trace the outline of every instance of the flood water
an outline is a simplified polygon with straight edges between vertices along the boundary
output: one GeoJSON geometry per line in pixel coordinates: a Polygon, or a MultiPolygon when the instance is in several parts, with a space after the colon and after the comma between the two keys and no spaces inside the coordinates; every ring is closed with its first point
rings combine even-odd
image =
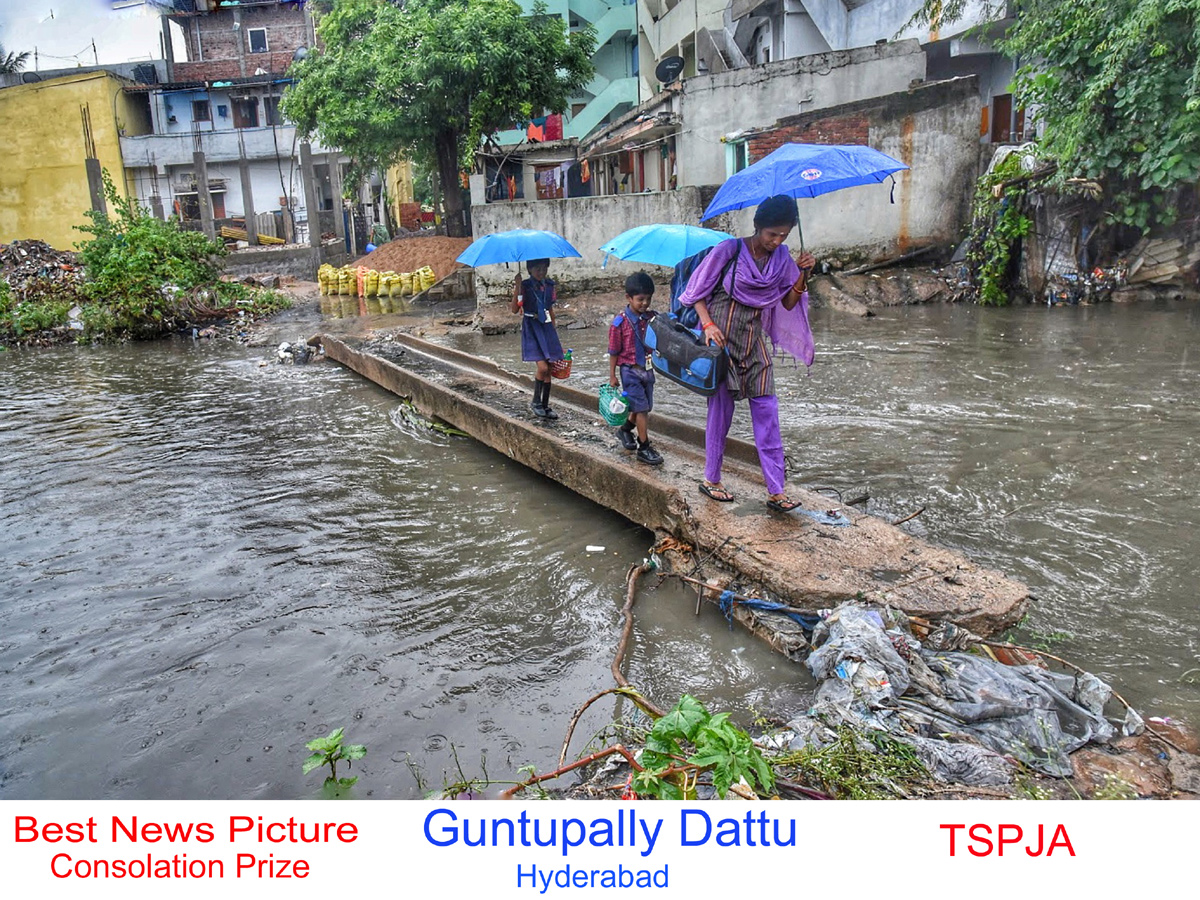
{"type": "MultiPolygon", "coordinates": [[[[0,354],[0,796],[8,798],[299,798],[319,795],[319,774],[301,775],[305,742],[344,725],[349,741],[368,745],[355,797],[416,798],[464,775],[510,780],[524,764],[553,769],[570,716],[584,700],[608,686],[627,567],[643,558],[653,536],[467,439],[441,436],[406,423],[397,398],[337,365],[260,365],[272,350],[183,340],[146,345],[0,354]]],[[[867,321],[820,311],[813,317],[819,355],[810,377],[793,369],[778,373],[786,443],[801,485],[870,490],[872,511],[893,519],[926,509],[904,527],[1026,581],[1037,601],[1019,635],[1102,675],[1145,713],[1200,720],[1200,625],[1194,580],[1200,544],[1193,478],[1200,421],[1200,360],[1191,352],[1200,324],[1195,306],[1166,303],[1128,307],[982,309],[942,306],[894,309],[867,321]]],[[[756,712],[785,716],[807,705],[809,677],[707,608],[696,618],[693,595],[666,584],[641,594],[627,674],[663,706],[686,691],[748,723],[756,712]]],[[[576,351],[574,385],[593,390],[607,370],[602,328],[563,334],[576,351]]],[[[519,368],[516,335],[487,338],[472,334],[451,341],[519,368]]],[[[596,704],[578,727],[571,752],[626,709],[606,700],[596,704]]],[[[661,410],[702,422],[700,398],[668,388],[659,391],[661,410]]],[[[744,410],[734,425],[749,437],[744,410]]]]}

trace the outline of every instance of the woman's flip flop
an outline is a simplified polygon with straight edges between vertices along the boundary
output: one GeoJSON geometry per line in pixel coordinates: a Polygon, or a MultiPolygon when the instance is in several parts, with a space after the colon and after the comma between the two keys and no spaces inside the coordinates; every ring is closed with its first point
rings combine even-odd
{"type": "Polygon", "coordinates": [[[704,495],[717,502],[731,502],[735,499],[732,494],[719,485],[711,485],[703,481],[700,485],[700,490],[704,495]]]}
{"type": "Polygon", "coordinates": [[[781,512],[790,512],[801,507],[801,503],[785,496],[779,499],[773,499],[769,498],[767,501],[767,506],[772,509],[781,512]]]}

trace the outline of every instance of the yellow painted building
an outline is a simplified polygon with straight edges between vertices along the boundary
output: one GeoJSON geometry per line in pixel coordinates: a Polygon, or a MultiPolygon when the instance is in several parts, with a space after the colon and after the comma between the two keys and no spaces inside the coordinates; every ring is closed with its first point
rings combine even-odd
{"type": "Polygon", "coordinates": [[[135,95],[127,95],[122,87],[129,83],[106,72],[94,71],[0,89],[0,131],[5,152],[0,171],[0,244],[17,239],[41,239],[57,249],[70,250],[84,236],[74,228],[87,222],[85,211],[92,208],[84,159],[89,155],[86,135],[89,130],[96,157],[128,197],[125,170],[119,142],[120,135],[142,135],[152,132],[148,105],[135,95]]]}

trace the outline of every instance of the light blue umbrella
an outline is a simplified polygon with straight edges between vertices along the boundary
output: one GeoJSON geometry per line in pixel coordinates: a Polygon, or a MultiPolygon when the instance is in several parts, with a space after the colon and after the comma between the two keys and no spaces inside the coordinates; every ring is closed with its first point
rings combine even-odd
{"type": "Polygon", "coordinates": [[[641,262],[672,267],[682,260],[733,236],[724,232],[691,225],[675,224],[655,224],[634,227],[616,236],[599,248],[606,255],[603,266],[607,264],[609,254],[621,260],[641,262]]]}
{"type": "Polygon", "coordinates": [[[786,144],[729,178],[721,187],[700,218],[704,221],[725,212],[756,205],[773,196],[782,194],[792,197],[812,197],[849,187],[881,182],[908,166],[870,147],[855,145],[822,145],[793,143],[786,144]]]}
{"type": "Polygon", "coordinates": [[[457,262],[473,267],[497,263],[518,262],[542,258],[581,257],[580,253],[563,237],[553,232],[527,229],[516,229],[485,235],[475,240],[457,258],[457,262]]]}

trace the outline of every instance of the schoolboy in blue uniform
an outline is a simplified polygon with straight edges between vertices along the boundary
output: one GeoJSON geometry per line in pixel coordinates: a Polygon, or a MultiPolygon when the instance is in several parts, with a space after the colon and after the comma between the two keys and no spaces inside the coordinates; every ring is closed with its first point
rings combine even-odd
{"type": "Polygon", "coordinates": [[[652,280],[644,271],[628,276],[625,285],[627,304],[623,312],[615,317],[609,332],[610,386],[621,386],[630,405],[630,416],[625,425],[617,429],[617,436],[626,450],[635,451],[638,461],[651,466],[661,465],[664,459],[651,445],[648,435],[648,415],[653,406],[654,371],[648,367],[648,356],[645,346],[645,337],[647,326],[655,314],[650,308],[654,287],[652,280]]]}

